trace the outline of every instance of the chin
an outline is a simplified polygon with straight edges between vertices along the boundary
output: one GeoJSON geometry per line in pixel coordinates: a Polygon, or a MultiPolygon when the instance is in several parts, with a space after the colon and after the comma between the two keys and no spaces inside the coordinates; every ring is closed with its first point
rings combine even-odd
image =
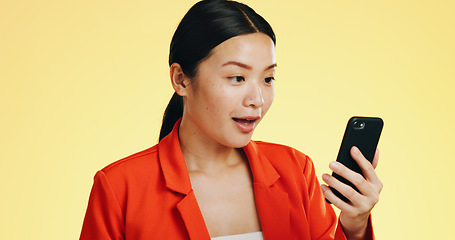
{"type": "Polygon", "coordinates": [[[228,142],[227,146],[234,148],[242,148],[246,146],[250,141],[252,136],[252,133],[247,135],[237,137],[228,142]]]}

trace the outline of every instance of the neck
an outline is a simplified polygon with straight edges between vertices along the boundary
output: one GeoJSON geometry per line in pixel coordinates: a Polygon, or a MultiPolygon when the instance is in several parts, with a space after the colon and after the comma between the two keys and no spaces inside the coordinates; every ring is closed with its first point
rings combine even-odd
{"type": "Polygon", "coordinates": [[[179,135],[180,147],[189,172],[197,172],[204,173],[208,175],[214,175],[226,169],[237,166],[245,162],[246,158],[242,149],[239,149],[222,145],[205,136],[194,130],[196,128],[188,126],[186,122],[182,120],[179,129],[179,135]]]}

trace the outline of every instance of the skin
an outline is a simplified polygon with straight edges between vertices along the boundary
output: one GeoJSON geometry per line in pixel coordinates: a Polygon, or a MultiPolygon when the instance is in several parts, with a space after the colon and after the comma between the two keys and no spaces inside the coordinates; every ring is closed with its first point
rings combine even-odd
{"type": "MultiPolygon", "coordinates": [[[[232,37],[214,48],[210,56],[199,64],[196,76],[192,78],[185,75],[178,63],[171,64],[170,75],[174,90],[184,98],[184,110],[179,132],[179,138],[182,151],[189,173],[192,186],[211,237],[230,235],[257,231],[261,230],[253,193],[252,178],[247,159],[241,148],[248,144],[255,128],[272,104],[274,96],[274,88],[273,77],[275,73],[276,63],[275,45],[267,35],[260,33],[232,37]],[[245,119],[251,120],[250,124],[245,124],[245,119]]],[[[325,196],[336,206],[341,209],[340,220],[348,239],[363,239],[371,210],[377,201],[382,186],[374,170],[378,160],[378,153],[372,165],[358,153],[352,154],[366,174],[366,179],[346,168],[335,163],[330,164],[331,169],[352,182],[360,189],[361,193],[354,193],[328,174],[324,174],[323,179],[329,185],[337,189],[351,200],[351,204],[342,203],[325,185],[321,186],[325,196]]]]}

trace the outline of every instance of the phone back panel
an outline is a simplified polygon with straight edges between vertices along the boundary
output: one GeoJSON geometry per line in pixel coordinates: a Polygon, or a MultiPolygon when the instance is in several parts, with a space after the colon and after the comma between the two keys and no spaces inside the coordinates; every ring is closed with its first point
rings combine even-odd
{"type": "Polygon", "coordinates": [[[348,122],[343,139],[337,158],[337,161],[340,162],[351,169],[359,173],[362,173],[361,170],[355,161],[351,156],[350,149],[354,146],[358,147],[367,160],[368,159],[371,163],[372,162],[379,140],[381,132],[383,127],[383,123],[382,119],[378,118],[364,117],[352,117],[348,122]],[[364,123],[364,126],[360,126],[361,123],[364,123]]]}
{"type": "MultiPolygon", "coordinates": [[[[359,166],[351,156],[350,149],[354,146],[358,147],[367,160],[372,162],[379,140],[383,125],[383,121],[381,118],[365,117],[352,117],[348,122],[337,158],[337,161],[341,163],[354,171],[363,175],[359,166]]],[[[357,190],[354,185],[342,177],[333,172],[333,176],[357,190]]],[[[334,189],[331,190],[344,201],[349,202],[347,199],[334,189]]]]}

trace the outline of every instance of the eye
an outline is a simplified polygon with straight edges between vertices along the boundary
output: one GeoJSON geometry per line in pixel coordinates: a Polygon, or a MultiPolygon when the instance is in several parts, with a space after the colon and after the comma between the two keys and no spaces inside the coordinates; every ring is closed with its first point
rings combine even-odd
{"type": "Polygon", "coordinates": [[[275,81],[274,77],[267,77],[269,78],[265,78],[264,81],[265,83],[270,84],[273,82],[274,79],[275,81]]]}
{"type": "Polygon", "coordinates": [[[236,83],[239,83],[245,81],[245,78],[242,76],[235,76],[234,77],[230,77],[228,78],[236,83]]]}

